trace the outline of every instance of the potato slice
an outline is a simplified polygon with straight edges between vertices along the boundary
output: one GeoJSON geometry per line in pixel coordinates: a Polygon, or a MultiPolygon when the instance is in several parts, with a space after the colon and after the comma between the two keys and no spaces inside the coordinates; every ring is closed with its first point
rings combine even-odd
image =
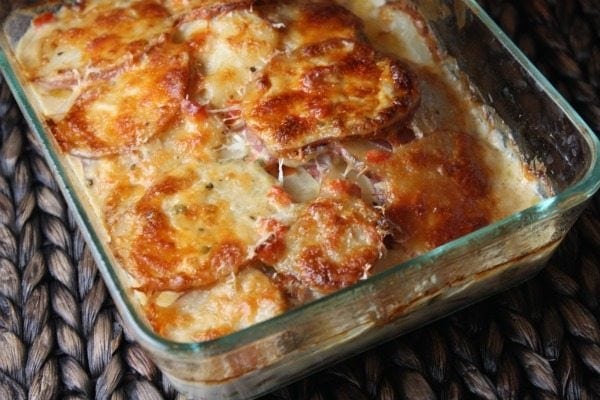
{"type": "Polygon", "coordinates": [[[155,46],[136,63],[126,70],[113,78],[96,84],[87,88],[81,93],[65,116],[56,121],[49,121],[53,134],[63,150],[79,156],[92,157],[120,153],[145,143],[151,138],[169,129],[177,120],[186,93],[189,76],[189,57],[185,46],[173,43],[168,40],[155,46]]]}
{"type": "Polygon", "coordinates": [[[419,102],[419,95],[415,77],[400,61],[383,55],[364,43],[345,39],[333,39],[301,47],[290,54],[283,54],[273,57],[257,78],[248,85],[242,105],[242,116],[251,131],[262,140],[271,153],[285,155],[309,145],[352,136],[372,136],[387,126],[408,119],[419,102]]]}
{"type": "Polygon", "coordinates": [[[257,14],[244,9],[239,10],[235,9],[229,12],[215,15],[210,18],[196,18],[180,25],[181,36],[190,45],[192,57],[201,77],[197,82],[196,86],[191,88],[191,96],[200,103],[209,103],[210,107],[225,112],[230,111],[229,118],[239,117],[239,108],[227,109],[232,105],[237,106],[244,93],[243,90],[253,76],[253,71],[260,70],[276,50],[280,39],[279,34],[268,22],[257,14]]]}
{"type": "Polygon", "coordinates": [[[311,202],[300,214],[298,218],[289,228],[280,233],[280,243],[273,242],[270,247],[270,252],[258,254],[280,274],[291,276],[320,295],[348,286],[369,276],[369,272],[374,263],[383,255],[384,249],[383,239],[386,233],[382,215],[375,209],[360,198],[360,188],[354,184],[343,180],[332,180],[325,184],[319,197],[311,202]]]}
{"type": "Polygon", "coordinates": [[[394,237],[401,248],[410,250],[412,256],[434,248],[486,225],[493,221],[493,211],[497,201],[491,191],[491,172],[489,166],[484,162],[485,144],[482,140],[463,132],[451,131],[437,131],[424,137],[398,147],[395,152],[375,151],[367,154],[366,161],[367,174],[371,175],[376,182],[375,187],[385,209],[385,214],[395,228],[394,237]]]}
{"type": "Polygon", "coordinates": [[[275,28],[281,33],[282,51],[292,51],[302,46],[335,38],[340,38],[354,40],[363,40],[365,36],[362,30],[362,21],[355,15],[347,9],[338,5],[331,1],[315,0],[285,0],[281,1],[269,1],[259,2],[256,7],[256,12],[264,17],[275,28]]]}
{"type": "Polygon", "coordinates": [[[31,80],[42,87],[58,89],[72,87],[82,82],[105,78],[115,73],[124,65],[134,60],[151,47],[160,36],[173,31],[173,22],[168,11],[156,1],[149,0],[116,2],[107,0],[87,2],[83,5],[64,6],[54,14],[44,14],[34,20],[31,26],[20,41],[16,51],[17,57],[31,80]]]}
{"type": "Polygon", "coordinates": [[[164,290],[174,290],[178,291],[210,285],[227,276],[236,272],[254,258],[254,250],[269,235],[268,228],[263,228],[266,220],[286,219],[286,212],[294,209],[287,201],[281,202],[271,194],[279,188],[274,179],[255,163],[249,164],[242,161],[220,162],[197,162],[189,161],[186,165],[164,174],[140,195],[133,189],[131,194],[137,198],[132,201],[126,198],[121,200],[122,208],[114,208],[108,228],[118,257],[122,260],[123,265],[140,284],[140,288],[153,291],[164,290]]]}
{"type": "Polygon", "coordinates": [[[179,342],[203,341],[217,338],[242,329],[282,313],[287,309],[287,303],[283,294],[276,285],[271,282],[268,277],[255,268],[249,267],[240,272],[235,276],[231,276],[209,288],[190,291],[177,298],[173,303],[162,306],[155,301],[146,306],[147,314],[150,322],[156,332],[169,339],[179,342]]]}

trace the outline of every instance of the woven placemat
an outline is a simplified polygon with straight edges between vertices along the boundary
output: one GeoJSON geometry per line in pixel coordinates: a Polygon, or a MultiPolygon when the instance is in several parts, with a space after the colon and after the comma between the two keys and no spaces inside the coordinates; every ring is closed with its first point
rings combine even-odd
{"type": "MultiPolygon", "coordinates": [[[[600,202],[596,196],[542,274],[524,284],[421,329],[349,359],[264,397],[264,399],[472,399],[600,399],[600,202]]],[[[112,303],[85,244],[46,165],[28,131],[6,85],[2,81],[0,95],[0,399],[183,399],[168,383],[140,347],[122,329],[112,303]]],[[[580,112],[596,132],[600,132],[600,3],[596,0],[560,0],[488,1],[484,4],[496,20],[580,112]]]]}

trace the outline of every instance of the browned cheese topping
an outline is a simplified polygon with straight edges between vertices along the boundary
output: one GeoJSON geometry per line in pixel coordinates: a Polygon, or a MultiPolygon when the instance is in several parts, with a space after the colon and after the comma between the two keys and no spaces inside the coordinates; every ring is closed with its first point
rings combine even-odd
{"type": "Polygon", "coordinates": [[[399,147],[393,152],[382,151],[369,153],[366,161],[368,172],[377,183],[377,193],[385,207],[385,215],[395,228],[394,236],[400,244],[416,254],[431,249],[491,223],[491,211],[495,203],[490,199],[489,176],[489,169],[482,161],[482,144],[469,135],[461,132],[447,131],[437,131],[424,138],[399,147]]]}
{"type": "Polygon", "coordinates": [[[134,200],[133,207],[128,206],[117,210],[110,218],[116,222],[110,229],[114,240],[113,247],[142,288],[150,290],[185,290],[193,288],[205,287],[233,274],[252,260],[254,250],[269,231],[264,221],[277,212],[280,201],[271,196],[273,189],[277,187],[275,179],[266,173],[255,163],[248,165],[238,161],[218,164],[191,162],[164,175],[134,200]]]}
{"type": "Polygon", "coordinates": [[[309,44],[295,50],[290,54],[283,53],[272,58],[257,79],[248,86],[242,105],[242,114],[250,130],[263,140],[268,150],[276,154],[283,154],[309,145],[352,136],[373,136],[382,129],[407,119],[417,104],[419,99],[415,77],[398,61],[381,55],[364,43],[345,39],[331,39],[326,41],[309,44]]]}
{"type": "Polygon", "coordinates": [[[282,33],[280,40],[283,46],[283,50],[291,51],[302,46],[332,39],[365,40],[362,21],[354,14],[345,8],[338,5],[333,2],[309,0],[305,1],[287,0],[277,1],[267,0],[256,6],[257,11],[263,18],[271,23],[275,29],[282,33]]]}
{"type": "Polygon", "coordinates": [[[477,229],[512,211],[495,207],[502,196],[499,168],[489,160],[503,158],[499,150],[485,142],[471,113],[475,106],[444,76],[440,62],[420,40],[432,40],[411,7],[366,4],[359,1],[301,0],[88,0],[36,17],[15,52],[53,137],[78,179],[92,210],[101,221],[113,257],[126,273],[126,283],[156,332],[175,341],[199,341],[217,338],[284,312],[289,308],[354,284],[381,269],[389,267],[477,229]],[[399,33],[407,36],[405,45],[397,45],[399,33]]]}
{"type": "Polygon", "coordinates": [[[263,261],[272,265],[279,274],[288,275],[306,286],[320,293],[326,293],[348,286],[369,275],[371,267],[377,262],[384,252],[383,239],[386,232],[382,215],[360,198],[361,190],[357,185],[339,180],[324,182],[320,195],[306,206],[288,229],[280,235],[281,245],[275,247],[273,252],[259,252],[263,261]]]}
{"type": "Polygon", "coordinates": [[[45,14],[32,21],[35,31],[21,39],[22,45],[27,47],[21,58],[26,72],[30,79],[41,82],[46,86],[58,88],[76,85],[84,80],[103,79],[113,74],[117,74],[119,70],[145,52],[161,34],[170,30],[172,25],[168,12],[159,2],[149,1],[132,1],[119,7],[119,3],[106,0],[94,2],[86,6],[84,1],[81,6],[64,7],[58,15],[45,14]]]}
{"type": "Polygon", "coordinates": [[[146,142],[154,136],[159,135],[169,129],[177,119],[185,96],[189,77],[189,57],[184,46],[168,42],[155,45],[135,63],[114,77],[87,86],[64,117],[58,121],[50,121],[51,128],[58,142],[65,151],[84,156],[98,156],[123,152],[146,142]]]}

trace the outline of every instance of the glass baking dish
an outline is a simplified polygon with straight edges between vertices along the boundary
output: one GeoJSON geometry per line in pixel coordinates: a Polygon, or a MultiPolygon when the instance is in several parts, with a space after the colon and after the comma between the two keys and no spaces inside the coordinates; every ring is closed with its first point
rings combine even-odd
{"type": "Polygon", "coordinates": [[[11,12],[9,3],[0,5],[5,35],[1,35],[0,67],[26,119],[42,145],[46,158],[78,222],[126,326],[179,391],[198,398],[251,398],[276,388],[357,351],[408,331],[475,301],[523,281],[539,271],[571,227],[589,199],[600,185],[599,143],[591,130],[474,0],[428,0],[419,2],[418,6],[444,50],[455,59],[461,71],[465,73],[481,102],[493,108],[509,129],[511,142],[515,143],[527,163],[544,177],[555,194],[536,205],[373,276],[350,287],[294,309],[274,318],[221,338],[201,343],[175,343],[157,336],[146,324],[133,303],[103,237],[64,160],[30,101],[11,49],[33,16],[30,12],[11,12]]]}

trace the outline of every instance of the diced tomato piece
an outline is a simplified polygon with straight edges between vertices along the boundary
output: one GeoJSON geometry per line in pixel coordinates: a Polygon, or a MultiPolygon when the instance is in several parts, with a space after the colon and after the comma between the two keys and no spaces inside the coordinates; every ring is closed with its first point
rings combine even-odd
{"type": "Polygon", "coordinates": [[[54,19],[54,14],[50,12],[46,12],[46,13],[41,14],[35,18],[34,18],[32,22],[34,26],[38,28],[44,25],[53,21],[54,19]]]}
{"type": "Polygon", "coordinates": [[[390,158],[391,154],[390,152],[379,150],[369,150],[366,154],[366,160],[371,163],[379,163],[383,162],[389,158],[390,158]]]}
{"type": "Polygon", "coordinates": [[[281,205],[289,205],[292,203],[292,199],[290,195],[280,186],[273,186],[270,190],[268,194],[268,197],[273,200],[277,203],[281,205]]]}

